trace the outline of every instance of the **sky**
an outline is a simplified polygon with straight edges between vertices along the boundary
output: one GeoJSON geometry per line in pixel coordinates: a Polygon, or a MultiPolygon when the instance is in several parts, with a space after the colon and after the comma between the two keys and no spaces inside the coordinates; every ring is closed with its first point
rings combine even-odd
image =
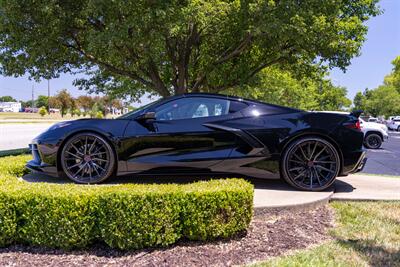
{"type": "MultiPolygon", "coordinates": [[[[392,69],[391,61],[400,54],[400,0],[381,0],[379,4],[384,13],[379,16],[370,19],[366,24],[369,28],[366,41],[361,50],[361,55],[353,59],[345,74],[339,69],[333,69],[330,76],[334,84],[346,87],[348,90],[348,96],[351,100],[358,91],[362,91],[366,88],[372,89],[378,86],[382,83],[384,76],[390,73],[392,69]]],[[[27,76],[17,78],[0,76],[0,96],[5,95],[10,95],[19,100],[28,100],[32,98],[32,85],[34,88],[35,99],[39,94],[47,95],[47,81],[43,81],[39,83],[29,80],[27,76]]],[[[71,82],[78,77],[65,74],[59,78],[50,80],[51,96],[61,89],[66,88],[72,95],[78,96],[86,93],[77,89],[71,82]]],[[[140,103],[133,104],[133,106],[139,106],[150,102],[145,95],[140,103]]]]}

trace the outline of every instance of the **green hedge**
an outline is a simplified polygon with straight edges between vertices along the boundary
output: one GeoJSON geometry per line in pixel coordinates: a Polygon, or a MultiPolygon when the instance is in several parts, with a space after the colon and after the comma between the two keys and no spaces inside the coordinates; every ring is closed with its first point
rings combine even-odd
{"type": "Polygon", "coordinates": [[[91,185],[29,183],[17,178],[25,173],[24,165],[30,156],[17,156],[0,158],[0,247],[15,243],[20,243],[68,249],[87,246],[95,242],[102,241],[114,248],[129,249],[170,245],[183,238],[193,240],[210,240],[221,237],[225,238],[246,230],[252,217],[253,207],[253,185],[241,179],[224,179],[198,182],[187,184],[153,184],[91,185]]]}

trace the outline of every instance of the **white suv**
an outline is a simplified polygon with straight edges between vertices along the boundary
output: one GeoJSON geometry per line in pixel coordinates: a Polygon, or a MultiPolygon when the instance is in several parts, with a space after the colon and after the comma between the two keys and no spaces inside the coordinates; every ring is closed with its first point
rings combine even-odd
{"type": "Polygon", "coordinates": [[[378,123],[372,122],[367,122],[362,119],[362,118],[359,118],[361,129],[364,134],[364,146],[367,148],[373,149],[377,149],[381,147],[383,141],[388,139],[388,128],[386,125],[378,123]]]}
{"type": "Polygon", "coordinates": [[[396,116],[398,117],[392,118],[392,119],[388,124],[388,128],[391,130],[395,130],[400,131],[400,117],[396,116]]]}

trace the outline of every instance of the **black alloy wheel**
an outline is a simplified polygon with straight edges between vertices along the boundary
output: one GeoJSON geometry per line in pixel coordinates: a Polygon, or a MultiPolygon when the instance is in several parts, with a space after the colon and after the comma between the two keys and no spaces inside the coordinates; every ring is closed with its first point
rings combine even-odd
{"type": "Polygon", "coordinates": [[[74,136],[67,141],[62,150],[61,159],[62,168],[67,177],[77,183],[88,184],[100,183],[111,176],[115,167],[115,155],[111,146],[103,137],[93,133],[81,133],[74,136]]]}
{"type": "Polygon", "coordinates": [[[365,137],[364,146],[370,149],[377,149],[381,147],[382,143],[382,139],[378,134],[373,133],[369,134],[365,137]]]}
{"type": "Polygon", "coordinates": [[[332,185],[340,170],[340,157],[335,147],[327,141],[318,137],[304,137],[295,141],[288,146],[283,155],[282,162],[282,171],[283,177],[287,183],[301,190],[314,191],[320,191],[325,189],[332,185]]]}

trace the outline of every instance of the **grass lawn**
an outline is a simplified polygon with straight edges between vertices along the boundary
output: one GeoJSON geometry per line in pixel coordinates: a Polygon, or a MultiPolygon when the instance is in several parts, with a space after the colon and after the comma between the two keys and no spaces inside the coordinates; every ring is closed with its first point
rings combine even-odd
{"type": "Polygon", "coordinates": [[[394,202],[334,202],[330,204],[336,213],[336,227],[331,230],[332,241],[311,249],[297,252],[292,255],[284,256],[272,259],[268,261],[257,264],[255,266],[400,266],[400,201],[394,202]]]}
{"type": "Polygon", "coordinates": [[[71,117],[70,115],[66,115],[63,119],[60,114],[54,114],[46,115],[42,117],[40,114],[36,113],[27,113],[21,112],[17,113],[9,112],[0,112],[0,120],[12,120],[16,119],[21,120],[55,120],[70,119],[71,117]]]}

